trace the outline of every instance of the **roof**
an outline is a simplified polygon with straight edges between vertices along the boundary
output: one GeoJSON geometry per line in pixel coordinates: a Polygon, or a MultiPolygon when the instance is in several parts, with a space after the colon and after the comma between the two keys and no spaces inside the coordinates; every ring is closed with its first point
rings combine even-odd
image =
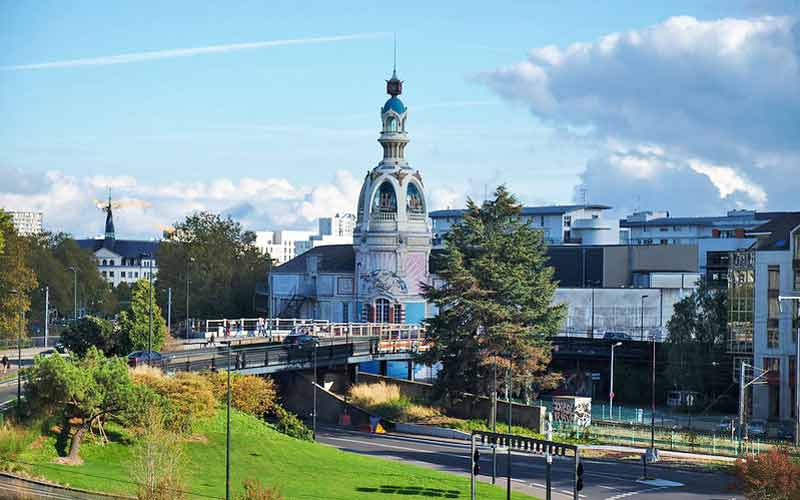
{"type": "Polygon", "coordinates": [[[103,248],[105,248],[123,257],[139,258],[144,254],[151,255],[155,255],[159,245],[158,241],[136,240],[102,239],[85,239],[81,240],[75,240],[80,248],[88,250],[93,253],[103,248]]]}
{"type": "Polygon", "coordinates": [[[273,268],[272,273],[292,273],[290,274],[305,273],[307,270],[307,261],[309,257],[314,256],[319,258],[317,268],[318,272],[325,273],[353,273],[355,269],[355,252],[352,244],[341,244],[339,245],[328,245],[315,247],[279,266],[273,268]]]}
{"type": "Polygon", "coordinates": [[[753,248],[757,250],[768,251],[789,250],[791,231],[800,226],[800,212],[791,212],[781,214],[767,222],[753,229],[750,233],[763,234],[754,244],[753,248]]]}
{"type": "Polygon", "coordinates": [[[386,113],[389,109],[393,110],[399,114],[402,114],[406,112],[406,107],[402,101],[396,96],[393,96],[387,100],[382,109],[382,112],[386,113]]]}
{"type": "Polygon", "coordinates": [[[627,227],[658,226],[675,225],[691,225],[709,227],[713,226],[732,225],[737,225],[741,226],[744,223],[749,223],[754,226],[761,221],[766,221],[791,212],[756,212],[739,215],[705,216],[691,217],[661,217],[652,219],[645,221],[629,221],[625,219],[620,219],[620,227],[627,227]]]}
{"type": "MultiPolygon", "coordinates": [[[[587,205],[561,205],[539,206],[528,206],[522,207],[522,215],[526,216],[533,215],[557,215],[582,209],[603,210],[607,210],[611,208],[610,206],[598,204],[589,204],[587,205]]],[[[432,218],[457,217],[462,217],[467,210],[465,209],[448,209],[432,211],[428,214],[432,218]]]]}

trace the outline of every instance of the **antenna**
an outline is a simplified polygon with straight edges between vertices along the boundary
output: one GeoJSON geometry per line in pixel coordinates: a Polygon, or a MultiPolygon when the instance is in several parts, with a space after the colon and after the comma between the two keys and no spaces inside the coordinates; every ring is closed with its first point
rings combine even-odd
{"type": "Polygon", "coordinates": [[[394,51],[393,72],[393,76],[397,77],[396,76],[397,56],[397,32],[395,32],[394,35],[394,51]]]}

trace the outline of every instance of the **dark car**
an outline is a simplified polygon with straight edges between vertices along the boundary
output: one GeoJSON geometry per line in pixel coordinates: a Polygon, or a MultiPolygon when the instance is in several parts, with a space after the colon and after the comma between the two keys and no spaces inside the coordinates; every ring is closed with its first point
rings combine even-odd
{"type": "Polygon", "coordinates": [[[146,364],[160,367],[164,364],[164,359],[160,352],[152,351],[136,351],[128,354],[128,366],[134,367],[146,364]]]}
{"type": "Polygon", "coordinates": [[[618,332],[610,331],[605,333],[603,338],[606,340],[632,340],[631,336],[623,332],[618,332]]]}
{"type": "Polygon", "coordinates": [[[62,342],[57,342],[54,347],[55,351],[61,354],[65,354],[67,353],[67,349],[62,342]]]}
{"type": "Polygon", "coordinates": [[[313,347],[313,345],[319,343],[319,338],[316,336],[301,334],[299,335],[288,335],[283,341],[283,345],[292,348],[308,348],[313,347]]]}

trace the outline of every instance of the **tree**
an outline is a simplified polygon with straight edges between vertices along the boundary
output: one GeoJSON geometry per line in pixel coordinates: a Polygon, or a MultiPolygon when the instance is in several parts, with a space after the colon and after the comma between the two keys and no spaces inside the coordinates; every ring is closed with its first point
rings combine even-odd
{"type": "Polygon", "coordinates": [[[25,379],[25,399],[35,415],[62,414],[65,431],[74,430],[66,463],[77,464],[81,462],[79,451],[85,433],[98,421],[113,419],[124,419],[131,402],[136,400],[137,391],[132,382],[124,358],[106,358],[97,348],[91,347],[83,358],[72,357],[67,359],[60,356],[36,357],[33,368],[27,369],[22,373],[25,379]]]}
{"type": "Polygon", "coordinates": [[[166,426],[166,418],[162,410],[157,406],[151,406],[144,409],[142,426],[136,443],[133,448],[130,466],[131,476],[137,484],[137,499],[146,500],[175,500],[185,497],[183,480],[181,474],[185,460],[179,440],[166,426]]]}
{"type": "Polygon", "coordinates": [[[549,337],[556,334],[565,316],[564,305],[551,305],[557,284],[553,280],[553,269],[547,266],[543,236],[520,218],[521,206],[503,185],[496,189],[493,200],[486,201],[480,206],[468,199],[465,217],[445,236],[445,250],[438,262],[439,275],[445,283],[440,287],[424,286],[424,296],[437,307],[438,314],[427,321],[426,337],[432,348],[422,356],[425,362],[442,362],[436,383],[439,394],[453,398],[464,392],[482,394],[490,393],[493,369],[502,378],[510,365],[513,374],[512,387],[521,389],[526,395],[544,388],[552,388],[560,377],[547,371],[550,358],[549,337]]]}
{"type": "Polygon", "coordinates": [[[134,284],[131,293],[131,300],[128,308],[120,313],[119,323],[119,330],[121,334],[120,340],[122,352],[130,352],[138,350],[146,350],[151,347],[155,351],[161,350],[167,334],[166,322],[153,295],[152,304],[149,296],[151,288],[150,284],[147,280],[141,279],[134,284]],[[151,304],[152,306],[152,337],[151,334],[151,304]]]}
{"type": "Polygon", "coordinates": [[[254,315],[253,302],[256,281],[265,280],[270,267],[270,258],[255,247],[255,234],[242,229],[241,225],[230,218],[224,219],[219,215],[206,212],[199,212],[189,216],[182,222],[176,224],[174,232],[166,233],[157,253],[159,265],[158,277],[160,289],[159,302],[163,307],[166,303],[166,288],[172,288],[173,314],[175,318],[186,318],[186,286],[187,274],[191,283],[190,300],[190,312],[193,317],[238,318],[254,315]]]}
{"type": "Polygon", "coordinates": [[[85,355],[91,347],[95,347],[108,356],[127,354],[123,351],[118,332],[116,332],[112,323],[106,320],[92,316],[85,316],[76,323],[72,324],[61,333],[61,343],[70,351],[81,357],[85,355]]]}
{"type": "Polygon", "coordinates": [[[732,363],[724,362],[727,327],[727,294],[725,290],[712,289],[702,280],[691,294],[675,304],[672,318],[667,323],[668,335],[666,346],[668,350],[668,365],[665,371],[665,375],[669,384],[676,389],[697,391],[712,397],[721,385],[730,381],[730,373],[721,371],[714,363],[730,368],[732,363]]]}
{"type": "MultiPolygon", "coordinates": [[[[28,248],[26,240],[18,234],[8,218],[5,216],[0,218],[0,232],[4,241],[3,251],[0,255],[0,338],[17,338],[20,327],[20,313],[27,313],[30,309],[30,295],[37,285],[36,275],[29,265],[26,259],[28,248]]],[[[23,336],[25,328],[23,322],[23,336]]]]}

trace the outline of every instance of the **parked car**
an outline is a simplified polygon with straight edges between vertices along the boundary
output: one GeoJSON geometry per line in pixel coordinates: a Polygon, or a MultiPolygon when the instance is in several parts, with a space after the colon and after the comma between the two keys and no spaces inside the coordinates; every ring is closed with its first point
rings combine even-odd
{"type": "Polygon", "coordinates": [[[784,421],[782,422],[777,422],[768,424],[766,434],[768,439],[789,440],[793,440],[794,434],[794,421],[784,421]]]}
{"type": "Polygon", "coordinates": [[[38,355],[38,356],[45,357],[49,357],[55,355],[57,355],[63,357],[68,357],[69,355],[66,351],[62,352],[58,351],[54,349],[48,349],[41,351],[38,355]]]}
{"type": "Polygon", "coordinates": [[[748,437],[753,438],[762,438],[766,436],[766,422],[763,420],[753,420],[747,424],[747,433],[748,437]]]}
{"type": "Polygon", "coordinates": [[[61,354],[65,354],[67,353],[67,349],[62,342],[57,342],[54,347],[54,348],[57,352],[61,354]]]}
{"type": "Polygon", "coordinates": [[[283,345],[292,348],[308,348],[313,347],[314,344],[319,342],[319,337],[310,335],[302,334],[297,335],[288,335],[283,341],[283,345]]]}
{"type": "Polygon", "coordinates": [[[604,334],[603,339],[608,340],[632,340],[631,336],[626,333],[622,332],[609,331],[604,334]]]}
{"type": "Polygon", "coordinates": [[[145,364],[161,367],[164,363],[164,358],[161,353],[154,351],[136,351],[128,354],[128,366],[134,367],[145,364]]]}

